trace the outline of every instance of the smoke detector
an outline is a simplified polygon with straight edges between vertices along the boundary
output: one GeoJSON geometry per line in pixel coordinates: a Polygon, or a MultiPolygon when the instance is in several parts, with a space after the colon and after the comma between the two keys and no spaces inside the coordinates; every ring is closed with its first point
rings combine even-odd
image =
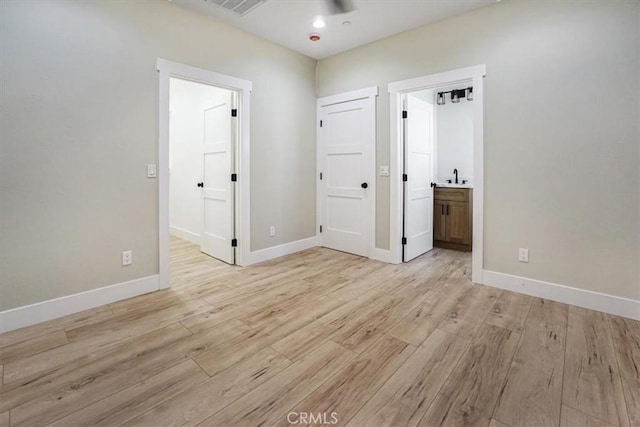
{"type": "Polygon", "coordinates": [[[236,14],[243,16],[254,10],[259,6],[268,0],[203,0],[207,3],[211,4],[216,5],[236,14]]]}

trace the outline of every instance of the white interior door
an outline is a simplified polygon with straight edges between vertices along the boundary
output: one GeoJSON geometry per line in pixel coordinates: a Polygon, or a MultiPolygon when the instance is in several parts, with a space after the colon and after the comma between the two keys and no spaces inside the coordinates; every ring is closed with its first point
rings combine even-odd
{"type": "Polygon", "coordinates": [[[408,179],[405,183],[404,212],[404,231],[407,243],[404,245],[403,258],[405,262],[433,249],[433,210],[434,204],[432,183],[433,179],[433,105],[423,100],[409,94],[406,98],[406,109],[408,113],[405,122],[405,173],[408,179]]]}
{"type": "Polygon", "coordinates": [[[203,179],[201,183],[203,203],[203,228],[201,244],[202,252],[230,264],[234,263],[235,248],[231,246],[234,233],[234,201],[233,186],[231,179],[233,160],[233,138],[234,138],[231,112],[232,108],[232,95],[230,91],[215,105],[204,109],[203,158],[203,179]]]}
{"type": "Polygon", "coordinates": [[[371,230],[375,215],[375,160],[374,156],[375,142],[375,113],[371,100],[362,99],[321,107],[322,126],[320,132],[320,165],[323,176],[321,183],[321,217],[323,246],[334,249],[362,256],[370,256],[373,234],[371,230]]]}

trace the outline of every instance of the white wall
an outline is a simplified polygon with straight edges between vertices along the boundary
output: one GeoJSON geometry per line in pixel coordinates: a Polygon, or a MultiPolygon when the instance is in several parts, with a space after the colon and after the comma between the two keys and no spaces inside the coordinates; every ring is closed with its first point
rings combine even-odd
{"type": "Polygon", "coordinates": [[[465,97],[458,103],[450,103],[450,94],[445,94],[446,100],[444,105],[435,105],[437,160],[437,182],[444,182],[448,179],[454,180],[453,170],[457,168],[459,181],[467,180],[472,184],[473,170],[473,101],[467,101],[465,97]]]}
{"type": "Polygon", "coordinates": [[[196,184],[202,181],[203,177],[202,165],[204,161],[202,157],[204,129],[204,108],[230,101],[231,91],[199,83],[179,79],[171,78],[170,83],[170,230],[171,234],[199,245],[202,230],[203,218],[202,193],[196,184]]]}
{"type": "MultiPolygon", "coordinates": [[[[325,96],[379,84],[382,93],[390,82],[486,63],[485,94],[485,156],[484,269],[640,300],[640,189],[639,185],[640,113],[640,2],[616,0],[580,2],[542,2],[508,0],[388,38],[321,60],[318,65],[318,96],[325,96]],[[530,263],[518,263],[517,248],[530,248],[530,263]]],[[[389,178],[377,177],[376,247],[389,248],[389,178]]],[[[389,96],[377,98],[377,165],[389,165],[389,96]]]]}
{"type": "Polygon", "coordinates": [[[146,178],[146,164],[158,162],[158,75],[155,62],[160,57],[252,81],[251,108],[251,248],[255,250],[315,236],[315,60],[166,1],[0,1],[0,111],[0,311],[152,275],[158,274],[158,181],[146,178]],[[133,250],[133,266],[121,267],[121,250],[133,250]],[[269,224],[278,226],[278,236],[269,237],[269,224]]]}

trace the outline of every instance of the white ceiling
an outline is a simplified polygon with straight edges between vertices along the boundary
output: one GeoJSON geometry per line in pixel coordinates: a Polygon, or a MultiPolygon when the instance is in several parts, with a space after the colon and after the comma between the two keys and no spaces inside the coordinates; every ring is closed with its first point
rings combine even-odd
{"type": "Polygon", "coordinates": [[[244,16],[240,16],[214,4],[212,0],[169,0],[175,3],[195,10],[316,59],[321,59],[385,37],[469,11],[495,2],[500,0],[354,0],[355,10],[349,13],[329,16],[325,0],[268,0],[244,16]],[[315,29],[311,24],[318,15],[324,17],[327,24],[325,28],[315,29]],[[316,42],[309,41],[310,33],[317,33],[321,35],[321,40],[316,42]],[[343,25],[343,21],[350,21],[352,25],[343,25]]]}

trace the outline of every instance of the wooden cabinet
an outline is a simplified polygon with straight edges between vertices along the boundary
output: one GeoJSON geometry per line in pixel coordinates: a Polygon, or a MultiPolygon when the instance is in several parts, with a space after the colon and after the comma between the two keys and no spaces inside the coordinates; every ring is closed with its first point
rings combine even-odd
{"type": "Polygon", "coordinates": [[[434,225],[433,223],[434,231],[434,242],[446,240],[446,213],[447,201],[439,200],[434,197],[434,225]]]}
{"type": "Polygon", "coordinates": [[[436,187],[434,194],[434,246],[463,251],[471,251],[472,247],[472,189],[456,188],[436,187]]]}

